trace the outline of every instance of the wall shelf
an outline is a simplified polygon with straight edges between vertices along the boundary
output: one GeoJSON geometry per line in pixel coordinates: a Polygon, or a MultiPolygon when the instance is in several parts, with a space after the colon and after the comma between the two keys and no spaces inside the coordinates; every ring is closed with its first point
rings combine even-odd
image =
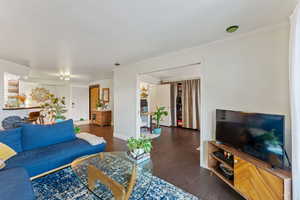
{"type": "Polygon", "coordinates": [[[35,109],[41,109],[41,107],[10,107],[8,108],[2,108],[2,110],[20,110],[35,109]]]}

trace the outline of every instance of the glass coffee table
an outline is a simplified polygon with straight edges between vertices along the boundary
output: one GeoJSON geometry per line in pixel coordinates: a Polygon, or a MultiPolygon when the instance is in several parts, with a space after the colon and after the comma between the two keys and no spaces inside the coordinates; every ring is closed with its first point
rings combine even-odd
{"type": "Polygon", "coordinates": [[[79,158],[72,162],[71,167],[76,176],[84,186],[88,188],[97,198],[102,199],[128,200],[132,196],[133,199],[142,199],[147,192],[152,182],[152,162],[149,160],[139,164],[129,158],[127,152],[103,152],[101,153],[79,158]]]}

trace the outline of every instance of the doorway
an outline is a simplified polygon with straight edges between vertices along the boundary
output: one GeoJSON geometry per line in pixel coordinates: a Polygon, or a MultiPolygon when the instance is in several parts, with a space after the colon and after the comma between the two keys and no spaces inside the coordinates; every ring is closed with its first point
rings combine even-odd
{"type": "Polygon", "coordinates": [[[177,67],[164,70],[159,70],[141,74],[139,74],[139,93],[137,101],[139,110],[139,121],[140,135],[152,138],[158,144],[166,142],[174,148],[172,151],[179,149],[178,144],[185,146],[185,144],[190,144],[186,147],[186,156],[193,156],[196,161],[200,163],[200,157],[201,137],[200,128],[202,131],[201,123],[200,123],[203,112],[201,108],[203,105],[201,101],[202,73],[199,63],[198,65],[190,65],[181,67],[177,67]],[[157,126],[157,122],[155,120],[151,120],[155,114],[157,107],[164,107],[164,111],[168,111],[168,115],[164,117],[160,123],[161,127],[160,134],[158,136],[154,130],[157,126]]]}
{"type": "Polygon", "coordinates": [[[100,86],[99,84],[97,85],[93,85],[89,86],[89,117],[90,121],[92,119],[91,112],[92,111],[97,109],[97,105],[100,95],[100,86]]]}

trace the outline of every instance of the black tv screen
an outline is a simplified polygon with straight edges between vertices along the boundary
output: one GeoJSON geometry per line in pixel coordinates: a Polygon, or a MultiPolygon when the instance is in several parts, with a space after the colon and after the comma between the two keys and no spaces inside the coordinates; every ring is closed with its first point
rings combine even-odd
{"type": "Polygon", "coordinates": [[[253,113],[249,113],[225,110],[216,110],[216,140],[220,142],[234,147],[240,150],[258,158],[269,163],[275,167],[284,167],[284,152],[283,148],[284,144],[284,116],[282,115],[265,114],[253,113]]]}

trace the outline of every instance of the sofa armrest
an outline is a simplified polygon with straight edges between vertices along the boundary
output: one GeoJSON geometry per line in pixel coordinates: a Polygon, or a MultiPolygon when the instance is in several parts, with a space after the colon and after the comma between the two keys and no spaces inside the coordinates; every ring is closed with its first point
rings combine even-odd
{"type": "Polygon", "coordinates": [[[1,200],[34,200],[35,198],[33,190],[30,179],[27,172],[24,168],[10,168],[12,169],[1,170],[0,173],[0,194],[1,200]]]}

